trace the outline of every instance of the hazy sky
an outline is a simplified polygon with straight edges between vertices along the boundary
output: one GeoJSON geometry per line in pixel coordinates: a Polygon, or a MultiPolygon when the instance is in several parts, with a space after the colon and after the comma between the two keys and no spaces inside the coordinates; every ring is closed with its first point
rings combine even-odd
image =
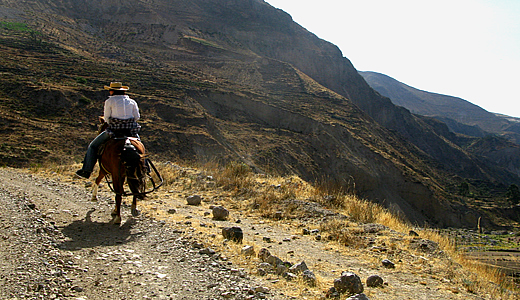
{"type": "Polygon", "coordinates": [[[287,12],[292,16],[294,21],[319,37],[338,46],[342,52],[359,71],[373,71],[385,74],[412,87],[427,91],[459,97],[475,104],[489,111],[520,117],[520,0],[264,0],[270,4],[287,12]]]}

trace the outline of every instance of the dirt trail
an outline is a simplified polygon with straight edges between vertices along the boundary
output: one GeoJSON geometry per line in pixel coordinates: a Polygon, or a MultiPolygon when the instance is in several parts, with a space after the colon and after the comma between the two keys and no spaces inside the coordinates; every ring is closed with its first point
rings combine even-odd
{"type": "MultiPolygon", "coordinates": [[[[125,220],[121,227],[108,224],[113,203],[109,194],[105,193],[97,203],[90,202],[89,192],[84,186],[84,181],[62,182],[58,180],[41,178],[11,169],[0,169],[0,220],[1,224],[0,245],[0,299],[222,299],[226,298],[241,299],[259,295],[253,291],[259,285],[244,272],[236,269],[222,256],[199,254],[200,250],[192,247],[193,240],[166,224],[143,216],[130,219],[129,208],[125,208],[125,220]]],[[[284,299],[274,293],[264,296],[269,299],[284,299]]]]}
{"type": "MultiPolygon", "coordinates": [[[[100,202],[90,202],[90,190],[85,187],[85,181],[57,176],[43,178],[23,171],[0,168],[0,204],[4,209],[0,210],[0,299],[259,299],[319,299],[343,271],[354,271],[364,281],[369,275],[378,274],[388,283],[383,288],[365,288],[365,293],[371,299],[492,299],[467,292],[462,286],[441,275],[450,267],[433,263],[436,257],[375,252],[371,249],[347,251],[323,241],[318,241],[314,235],[302,235],[300,229],[283,222],[273,222],[232,209],[230,221],[213,221],[208,213],[213,201],[203,202],[201,206],[186,206],[185,195],[171,191],[156,195],[137,205],[146,212],[135,219],[130,216],[129,207],[123,208],[123,223],[120,227],[108,224],[113,206],[112,194],[105,188],[100,190],[100,202]],[[304,260],[319,279],[318,289],[307,289],[296,283],[286,283],[284,279],[272,274],[264,277],[255,276],[259,259],[241,259],[239,250],[242,245],[229,245],[219,237],[223,226],[240,226],[244,231],[244,245],[253,245],[257,251],[262,247],[268,248],[272,254],[294,263],[304,260]],[[384,258],[395,259],[396,269],[384,269],[380,263],[384,258]],[[207,247],[216,250],[216,254],[202,254],[207,247]]],[[[391,232],[388,240],[403,238],[403,233],[391,232]]]]}

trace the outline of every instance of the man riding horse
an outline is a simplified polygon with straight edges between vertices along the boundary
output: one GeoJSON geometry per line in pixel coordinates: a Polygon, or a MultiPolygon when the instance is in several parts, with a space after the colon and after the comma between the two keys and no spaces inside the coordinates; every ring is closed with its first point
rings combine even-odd
{"type": "Polygon", "coordinates": [[[127,135],[139,138],[138,133],[141,126],[136,122],[140,118],[139,109],[137,103],[126,94],[126,90],[130,90],[128,86],[123,86],[121,82],[111,82],[109,86],[103,87],[110,92],[109,98],[105,101],[104,110],[104,120],[108,123],[108,127],[95,138],[89,145],[83,163],[83,167],[76,172],[77,175],[88,179],[92,172],[96,163],[99,147],[116,135],[115,132],[126,131],[127,135]]]}

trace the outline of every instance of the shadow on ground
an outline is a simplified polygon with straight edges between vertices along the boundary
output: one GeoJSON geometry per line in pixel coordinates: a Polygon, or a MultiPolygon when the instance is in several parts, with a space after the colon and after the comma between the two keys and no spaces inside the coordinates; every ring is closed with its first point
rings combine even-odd
{"type": "Polygon", "coordinates": [[[90,248],[98,246],[109,246],[117,244],[124,244],[132,241],[142,234],[141,232],[133,233],[131,231],[132,227],[136,224],[136,219],[130,218],[120,226],[109,223],[93,222],[90,215],[96,210],[92,209],[87,212],[85,219],[75,221],[61,229],[61,232],[70,239],[61,243],[58,247],[65,250],[79,250],[83,248],[90,248]]]}

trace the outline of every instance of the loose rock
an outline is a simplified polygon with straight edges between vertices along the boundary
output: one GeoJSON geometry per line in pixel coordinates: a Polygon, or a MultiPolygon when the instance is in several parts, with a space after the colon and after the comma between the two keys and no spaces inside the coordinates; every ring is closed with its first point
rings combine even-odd
{"type": "Polygon", "coordinates": [[[368,277],[366,281],[366,285],[369,287],[377,287],[382,286],[384,282],[382,278],[378,275],[372,275],[368,277]]]}
{"type": "Polygon", "coordinates": [[[222,234],[224,238],[229,240],[234,241],[238,243],[242,243],[243,237],[243,232],[241,228],[239,227],[227,227],[222,229],[222,234]]]}
{"type": "Polygon", "coordinates": [[[305,262],[306,261],[303,261],[290,267],[289,270],[290,271],[293,273],[298,274],[302,273],[307,270],[308,270],[308,268],[305,262]]]}
{"type": "Polygon", "coordinates": [[[197,195],[194,195],[187,197],[187,201],[188,205],[192,205],[196,206],[200,205],[202,200],[201,196],[197,195]]]}
{"type": "Polygon", "coordinates": [[[361,293],[362,294],[358,294],[350,297],[345,300],[370,300],[365,294],[361,293]]]}
{"type": "Polygon", "coordinates": [[[260,260],[265,262],[270,255],[271,257],[271,254],[268,249],[264,248],[263,248],[259,251],[258,256],[258,257],[260,260]]]}
{"type": "Polygon", "coordinates": [[[343,293],[354,294],[362,293],[364,289],[360,278],[357,274],[350,272],[343,272],[340,278],[334,280],[334,287],[339,293],[343,293]]]}
{"type": "Polygon", "coordinates": [[[382,260],[382,265],[387,268],[395,268],[395,264],[391,261],[387,259],[383,259],[385,260],[382,260]]]}
{"type": "Polygon", "coordinates": [[[278,265],[283,264],[283,261],[279,258],[275,256],[271,255],[266,259],[266,262],[273,266],[273,267],[277,267],[278,265]]]}
{"type": "Polygon", "coordinates": [[[221,206],[214,206],[212,210],[214,220],[218,220],[222,221],[227,220],[227,219],[229,216],[229,210],[221,206]]]}
{"type": "Polygon", "coordinates": [[[317,279],[314,273],[308,269],[303,271],[302,276],[303,281],[308,285],[312,287],[316,286],[317,280],[317,279]]]}
{"type": "Polygon", "coordinates": [[[245,256],[254,256],[255,254],[254,247],[252,246],[247,245],[245,246],[241,249],[241,254],[245,256]]]}

